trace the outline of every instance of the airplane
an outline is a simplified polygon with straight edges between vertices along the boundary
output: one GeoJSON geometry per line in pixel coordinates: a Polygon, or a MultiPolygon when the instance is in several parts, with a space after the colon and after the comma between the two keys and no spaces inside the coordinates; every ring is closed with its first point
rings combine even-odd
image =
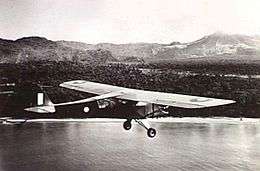
{"type": "MultiPolygon", "coordinates": [[[[97,102],[99,109],[107,108],[111,108],[119,105],[121,109],[124,109],[127,114],[123,116],[126,120],[123,124],[123,128],[126,130],[130,130],[132,126],[132,119],[141,126],[147,130],[148,137],[152,138],[156,136],[156,130],[153,128],[149,128],[139,119],[145,119],[151,117],[156,117],[159,113],[168,114],[168,107],[174,107],[194,109],[210,107],[231,104],[236,102],[231,100],[212,98],[179,94],[160,92],[137,89],[129,88],[94,82],[82,80],[74,80],[61,83],[59,86],[63,88],[93,94],[96,96],[79,100],[60,103],[53,103],[50,99],[45,92],[37,90],[37,93],[32,94],[36,96],[36,102],[28,104],[24,109],[24,111],[41,114],[51,114],[56,112],[56,109],[62,106],[68,106],[80,104],[84,105],[83,109],[84,113],[89,113],[92,109],[88,104],[92,102],[97,102]]],[[[8,122],[8,119],[4,119],[5,122],[8,122]]],[[[24,123],[22,120],[18,122],[24,123]]],[[[3,93],[9,93],[7,91],[3,93]]]]}

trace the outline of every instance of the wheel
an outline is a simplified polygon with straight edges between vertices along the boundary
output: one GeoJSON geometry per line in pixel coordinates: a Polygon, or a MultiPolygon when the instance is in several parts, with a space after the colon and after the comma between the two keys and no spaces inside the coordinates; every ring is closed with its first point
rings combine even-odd
{"type": "Polygon", "coordinates": [[[147,131],[147,133],[148,137],[152,138],[156,136],[156,130],[152,128],[149,128],[147,131]]]}
{"type": "Polygon", "coordinates": [[[131,128],[131,122],[129,121],[125,121],[123,125],[124,129],[126,130],[130,130],[131,128]]]}

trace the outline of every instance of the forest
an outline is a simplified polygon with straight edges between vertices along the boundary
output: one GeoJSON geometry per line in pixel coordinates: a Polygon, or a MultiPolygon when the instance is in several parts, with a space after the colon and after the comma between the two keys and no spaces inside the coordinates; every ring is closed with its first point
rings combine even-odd
{"type": "MultiPolygon", "coordinates": [[[[260,74],[260,67],[256,64],[209,64],[205,63],[197,64],[171,64],[167,63],[163,64],[130,64],[114,63],[102,65],[90,65],[66,61],[61,62],[49,61],[42,61],[40,62],[31,62],[12,64],[0,64],[0,72],[1,84],[7,83],[14,83],[17,85],[27,82],[41,85],[55,103],[84,98],[89,95],[83,93],[77,92],[58,87],[59,84],[65,81],[80,79],[121,86],[125,87],[174,93],[229,99],[236,100],[237,104],[217,107],[193,110],[177,108],[169,108],[170,115],[178,117],[192,116],[209,117],[215,116],[238,117],[260,117],[260,79],[250,76],[260,74]],[[231,74],[239,76],[228,77],[224,74],[231,74]],[[249,76],[247,78],[239,77],[241,74],[249,76]]],[[[1,87],[2,91],[5,88],[1,87]]]]}

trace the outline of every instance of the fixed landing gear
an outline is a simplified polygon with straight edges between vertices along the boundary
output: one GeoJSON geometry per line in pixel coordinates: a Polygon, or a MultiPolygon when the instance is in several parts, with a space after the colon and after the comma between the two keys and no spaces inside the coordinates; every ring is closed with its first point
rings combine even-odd
{"type": "MultiPolygon", "coordinates": [[[[156,130],[153,128],[149,128],[144,125],[143,122],[139,121],[141,120],[134,119],[136,123],[137,123],[148,131],[147,132],[148,137],[152,138],[156,136],[156,130]]],[[[128,120],[124,122],[123,126],[125,130],[130,130],[132,126],[131,121],[131,119],[128,119],[128,120]]]]}
{"type": "Polygon", "coordinates": [[[131,121],[132,120],[128,120],[124,122],[123,125],[124,129],[126,130],[130,130],[132,126],[131,121]]]}
{"type": "Polygon", "coordinates": [[[155,137],[156,135],[156,130],[153,128],[149,128],[147,131],[147,135],[151,138],[155,137]]]}

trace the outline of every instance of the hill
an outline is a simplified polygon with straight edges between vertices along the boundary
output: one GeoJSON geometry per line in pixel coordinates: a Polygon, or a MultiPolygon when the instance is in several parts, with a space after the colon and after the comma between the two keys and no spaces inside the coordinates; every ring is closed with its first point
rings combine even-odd
{"type": "Polygon", "coordinates": [[[116,44],[108,43],[92,44],[88,44],[79,42],[61,41],[57,42],[61,45],[78,49],[85,50],[91,50],[102,49],[110,51],[114,58],[115,58],[119,61],[123,62],[128,59],[132,59],[132,62],[141,61],[149,62],[172,61],[200,61],[219,62],[227,60],[233,62],[260,62],[260,36],[250,36],[233,34],[226,34],[219,32],[213,34],[205,36],[198,40],[191,42],[187,43],[173,42],[169,44],[147,43],[116,44]]]}
{"type": "Polygon", "coordinates": [[[91,63],[97,64],[104,63],[108,61],[112,61],[114,60],[110,52],[106,50],[99,49],[95,50],[82,50],[71,47],[64,46],[54,41],[49,40],[45,38],[39,37],[26,37],[24,38],[18,39],[14,41],[12,40],[8,40],[0,39],[0,63],[18,63],[32,61],[70,61],[88,63],[93,64],[91,63]]]}
{"type": "Polygon", "coordinates": [[[173,59],[194,60],[215,61],[228,60],[249,62],[258,61],[260,60],[260,37],[253,37],[242,35],[232,35],[221,33],[214,33],[214,34],[206,36],[198,40],[193,42],[167,46],[162,50],[164,51],[159,51],[156,55],[158,59],[173,59]]]}
{"type": "Polygon", "coordinates": [[[107,43],[91,44],[69,41],[53,41],[40,37],[27,37],[16,40],[8,40],[0,39],[0,63],[15,63],[33,61],[71,61],[92,64],[105,64],[109,62],[145,63],[166,61],[174,62],[178,61],[185,62],[228,62],[243,63],[260,63],[260,37],[258,36],[233,35],[221,33],[218,32],[204,37],[195,41],[187,43],[173,42],[168,44],[150,43],[140,43],[118,44],[107,43]]]}

